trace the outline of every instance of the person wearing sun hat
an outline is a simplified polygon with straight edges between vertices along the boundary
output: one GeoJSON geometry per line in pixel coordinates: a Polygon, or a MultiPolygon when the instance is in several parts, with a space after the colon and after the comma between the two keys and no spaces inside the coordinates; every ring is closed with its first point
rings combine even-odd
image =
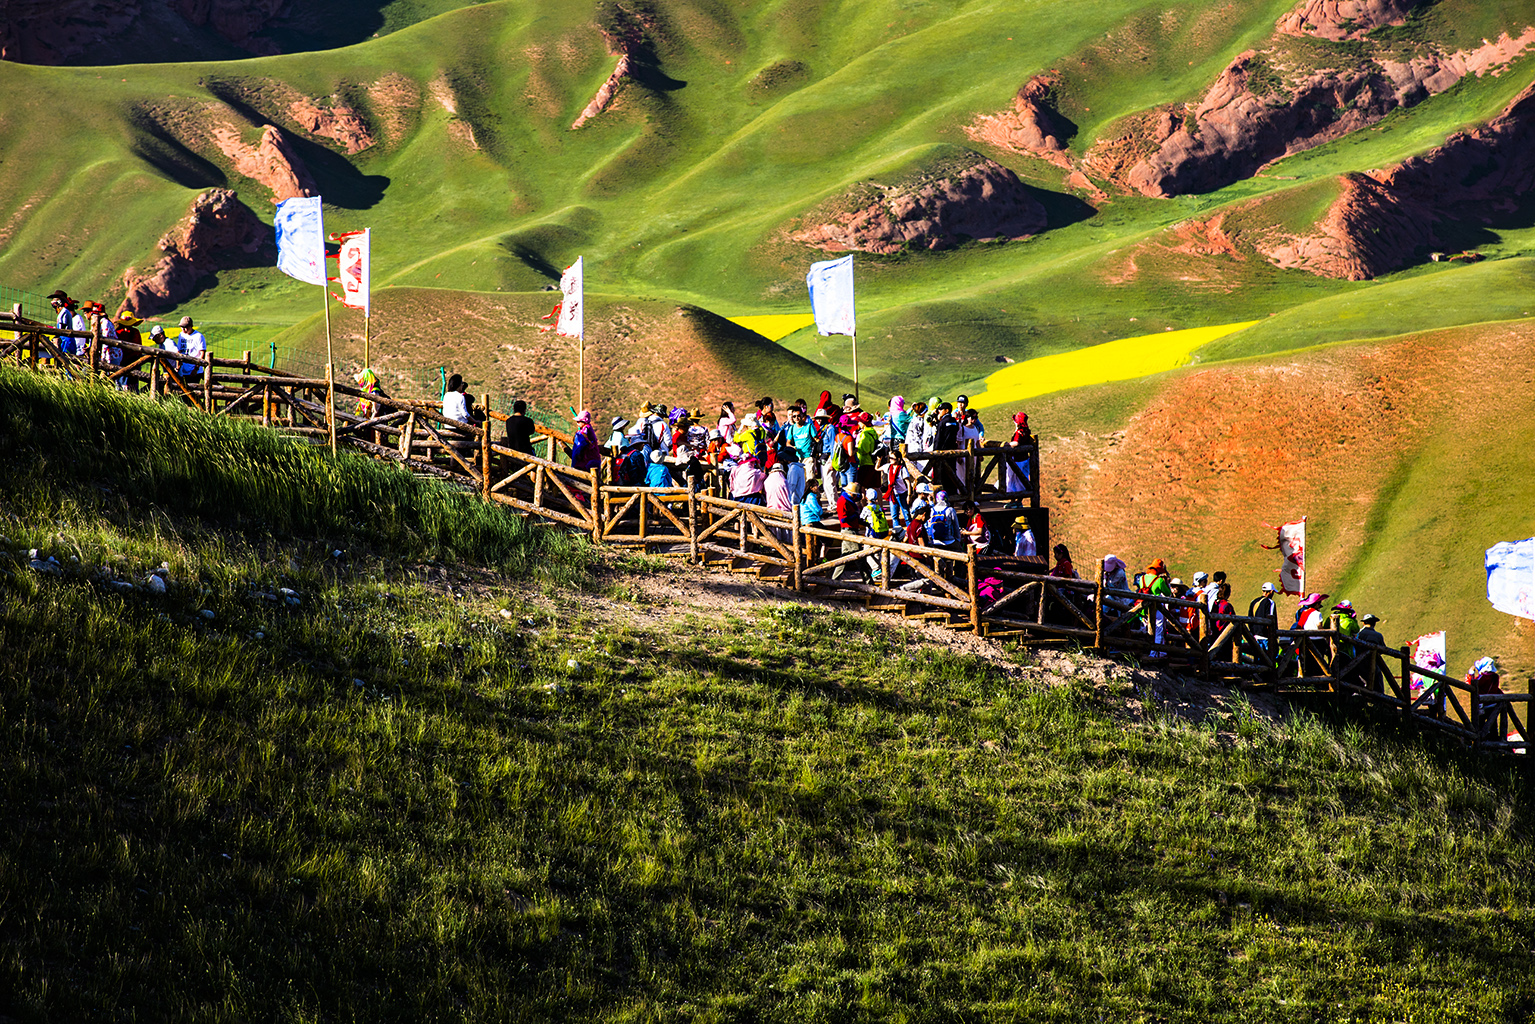
{"type": "Polygon", "coordinates": [[[1358,632],[1360,627],[1353,605],[1349,599],[1344,599],[1333,606],[1330,625],[1339,635],[1340,639],[1352,639],[1358,632]]]}
{"type": "Polygon", "coordinates": [[[1360,617],[1362,627],[1354,639],[1362,643],[1367,643],[1382,647],[1386,646],[1383,636],[1376,627],[1381,619],[1372,613],[1367,613],[1360,617]]]}
{"type": "Polygon", "coordinates": [[[1013,520],[1014,535],[1014,545],[1013,553],[1015,558],[1033,558],[1038,556],[1037,542],[1028,517],[1024,515],[1020,515],[1013,520]]]}
{"type": "Polygon", "coordinates": [[[1335,631],[1333,669],[1335,675],[1344,664],[1352,660],[1355,652],[1353,640],[1360,628],[1356,613],[1350,600],[1344,599],[1334,605],[1327,625],[1335,631]]]}
{"type": "MultiPolygon", "coordinates": [[[[1158,597],[1171,597],[1170,578],[1164,559],[1156,558],[1146,568],[1147,578],[1145,586],[1145,594],[1158,597]]],[[[1164,643],[1165,621],[1165,606],[1153,601],[1148,609],[1147,623],[1153,642],[1159,645],[1164,643]]],[[[1150,656],[1164,656],[1165,652],[1154,652],[1150,656]]]]}
{"type": "Polygon", "coordinates": [[[1299,602],[1294,623],[1291,629],[1316,631],[1326,628],[1326,619],[1321,610],[1321,606],[1330,595],[1323,593],[1310,593],[1299,602]]]}

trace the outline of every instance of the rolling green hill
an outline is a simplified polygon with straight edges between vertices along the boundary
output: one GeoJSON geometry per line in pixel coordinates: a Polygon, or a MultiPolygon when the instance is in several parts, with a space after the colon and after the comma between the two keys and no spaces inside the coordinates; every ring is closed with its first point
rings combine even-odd
{"type": "MultiPolygon", "coordinates": [[[[253,147],[264,124],[279,125],[326,200],[329,229],[374,228],[378,307],[372,352],[393,387],[428,393],[443,367],[497,398],[528,397],[548,416],[576,402],[574,346],[537,330],[559,268],[584,255],[588,290],[588,400],[600,414],[627,413],[641,400],[695,405],[762,394],[807,398],[852,376],[851,345],[804,329],[770,345],[719,317],[803,311],[805,265],[825,255],[787,237],[806,218],[967,146],[1013,170],[1048,213],[1050,228],[1028,240],[858,258],[860,381],[876,396],[976,393],[1000,366],[1114,339],[1224,323],[1263,321],[1204,348],[1193,367],[1169,377],[1028,402],[1042,431],[1070,435],[1078,422],[1098,423],[1104,436],[1134,429],[1141,400],[1235,360],[1230,372],[1279,378],[1301,351],[1342,342],[1369,342],[1336,355],[1336,381],[1361,387],[1356,356],[1395,336],[1410,348],[1424,331],[1447,329],[1468,360],[1510,321],[1529,318],[1535,238],[1527,199],[1490,204],[1453,237],[1489,257],[1480,265],[1416,262],[1372,281],[1335,280],[1275,266],[1253,247],[1264,231],[1305,232],[1339,195],[1338,174],[1391,167],[1499,114],[1535,77],[1530,54],[1324,145],[1291,155],[1218,190],[1162,200],[1081,186],[1060,165],[975,142],[964,132],[977,116],[1006,109],[1031,75],[1054,71],[1074,160],[1159,105],[1198,101],[1239,54],[1267,45],[1290,0],[1163,4],[777,0],[735,8],[694,0],[556,5],[500,0],[492,3],[387,5],[388,32],[336,50],[204,63],[52,68],[0,64],[0,285],[110,298],[203,189],[227,185],[268,221],[272,190],[241,173],[222,145],[253,147]],[[293,111],[298,100],[354,112],[373,144],[354,149],[304,128],[293,111]],[[571,128],[616,66],[620,39],[631,40],[634,72],[610,108],[571,128]],[[1208,227],[1221,218],[1231,244],[1215,245],[1208,227]]],[[[1173,544],[1193,557],[1217,559],[1249,525],[1306,513],[1369,546],[1337,544],[1336,578],[1356,588],[1429,549],[1474,575],[1474,549],[1493,531],[1528,535],[1529,475],[1500,457],[1524,449],[1519,419],[1484,416],[1472,405],[1448,449],[1397,440],[1374,455],[1369,486],[1341,490],[1326,446],[1264,449],[1301,479],[1306,499],[1271,500],[1271,483],[1225,468],[1224,500],[1252,513],[1241,521],[1194,518],[1193,540],[1083,529],[1094,544],[1173,544]],[[1441,515],[1424,480],[1455,476],[1476,459],[1474,491],[1496,490],[1494,514],[1441,515]]],[[[240,348],[280,343],[315,363],[324,349],[319,295],[269,267],[222,269],[180,306],[240,348]]],[[[1531,20],[1527,3],[1438,0],[1370,38],[1401,58],[1480,45],[1531,20]]],[[[1366,43],[1285,42],[1303,72],[1364,59],[1366,43]]],[[[1056,501],[1061,509],[1124,497],[1092,486],[1063,448],[1056,501]]],[[[1475,363],[1487,394],[1523,393],[1518,365],[1475,363]]],[[[337,348],[349,366],[359,361],[360,320],[333,308],[337,348]]],[[[1226,405],[1221,424],[1233,436],[1269,423],[1263,405],[1226,405]]],[[[1518,646],[1505,625],[1456,626],[1474,645],[1518,646]]],[[[1326,429],[1366,438],[1372,422],[1342,417],[1326,429]]],[[[1203,402],[1196,388],[1171,406],[1193,418],[1203,402]]],[[[1176,492],[1170,463],[1139,467],[1176,492]]],[[[1429,602],[1423,621],[1443,620],[1448,604],[1429,602]]],[[[1429,380],[1441,392],[1461,385],[1448,375],[1429,380]]]]}
{"type": "MultiPolygon", "coordinates": [[[[1078,120],[1075,150],[1135,109],[1198,95],[1233,56],[1268,35],[1288,2],[1153,7],[1132,1],[1092,5],[764,4],[738,11],[682,1],[636,8],[651,28],[652,72],[622,89],[614,106],[577,131],[569,127],[614,66],[599,30],[628,18],[619,7],[575,5],[556,9],[505,0],[462,8],[345,49],[232,62],[107,68],[38,68],[0,63],[0,141],[9,157],[0,166],[0,280],[12,286],[111,294],[125,268],[146,263],[154,238],[178,218],[197,189],[230,184],[261,217],[271,216],[267,189],[237,173],[206,133],[221,118],[244,134],[269,120],[289,130],[328,204],[331,229],[375,228],[377,283],[492,293],[542,289],[551,271],[584,254],[594,292],[684,302],[732,315],[804,308],[803,267],[819,254],[784,240],[784,229],[824,200],[861,181],[878,181],[938,145],[969,144],[960,129],[977,114],[1002,108],[1029,75],[1058,66],[1076,68],[1066,106],[1078,120]],[[373,127],[378,143],[354,154],[296,127],[286,104],[296,95],[345,100],[373,127]]],[[[886,392],[929,372],[940,390],[974,378],[1000,353],[1016,359],[1119,335],[1130,316],[1179,328],[1250,318],[1371,286],[1323,280],[1254,262],[1224,269],[1221,288],[1189,287],[1186,259],[1122,282],[1113,271],[1115,253],[1191,216],[1207,216],[1234,202],[1408,157],[1495,113],[1535,75],[1528,59],[1498,77],[1473,78],[1369,130],[1286,160],[1269,172],[1207,195],[1160,201],[1118,196],[1094,209],[1065,187],[1061,169],[1016,154],[988,153],[1021,174],[1052,213],[1052,230],[1026,243],[969,246],[950,253],[860,257],[860,305],[870,348],[863,370],[886,392]],[[936,351],[952,365],[923,366],[936,351]]],[[[304,319],[317,309],[308,290],[268,270],[228,271],[186,307],[206,319],[304,319]]],[[[1493,230],[1490,252],[1523,253],[1529,233],[1515,224],[1493,230]]],[[[1519,11],[1498,9],[1481,19],[1512,24],[1519,11]]],[[[812,338],[788,344],[822,362],[812,338]]]]}

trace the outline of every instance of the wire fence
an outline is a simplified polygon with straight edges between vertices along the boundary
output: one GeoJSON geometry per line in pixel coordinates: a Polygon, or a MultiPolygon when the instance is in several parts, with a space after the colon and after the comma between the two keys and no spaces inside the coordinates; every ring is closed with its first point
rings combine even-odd
{"type": "Polygon", "coordinates": [[[43,294],[8,287],[0,283],[0,308],[8,312],[17,304],[21,305],[23,315],[34,320],[53,322],[54,315],[50,304],[43,294]]]}

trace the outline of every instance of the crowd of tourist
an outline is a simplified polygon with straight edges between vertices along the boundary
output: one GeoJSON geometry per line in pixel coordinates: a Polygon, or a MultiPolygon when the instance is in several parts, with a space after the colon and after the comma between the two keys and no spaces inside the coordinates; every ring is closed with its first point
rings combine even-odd
{"type": "MultiPolygon", "coordinates": [[[[814,406],[800,398],[781,408],[768,396],[743,413],[727,400],[716,413],[658,403],[645,406],[633,419],[613,415],[600,433],[590,411],[576,412],[573,442],[564,450],[577,469],[606,465],[608,479],[622,486],[704,488],[713,473],[730,499],[797,516],[801,524],[832,529],[842,534],[840,556],[866,551],[835,572],[839,578],[851,571],[876,584],[885,568],[859,541],[866,537],[903,541],[912,546],[1012,556],[1055,578],[1079,579],[1066,544],[1054,544],[1052,561],[1041,556],[1029,515],[1009,517],[1006,530],[995,530],[978,503],[968,498],[967,474],[977,472],[976,450],[987,442],[986,428],[964,394],[949,402],[937,397],[909,404],[896,395],[878,417],[861,408],[855,395],[844,394],[840,403],[824,390],[814,406]],[[960,458],[932,458],[932,452],[967,452],[960,458]]],[[[1236,641],[1226,627],[1239,616],[1225,572],[1194,572],[1189,583],[1172,575],[1161,558],[1134,574],[1113,554],[1104,557],[1105,613],[1132,626],[1163,647],[1202,644],[1214,659],[1232,659],[1236,641]],[[1142,599],[1141,595],[1187,601],[1180,606],[1142,599]]],[[[1328,607],[1326,593],[1303,594],[1291,621],[1281,622],[1275,585],[1265,582],[1246,607],[1245,617],[1272,622],[1276,629],[1315,631],[1330,638],[1312,651],[1324,670],[1338,670],[1355,659],[1356,641],[1385,647],[1378,615],[1358,612],[1347,598],[1328,607]]],[[[1013,431],[999,447],[1018,451],[1016,460],[1003,456],[997,498],[1003,508],[1019,509],[1031,488],[1033,438],[1024,412],[1012,416],[1013,431]]],[[[506,447],[531,455],[535,426],[519,401],[506,425],[506,447]]],[[[910,557],[887,560],[895,588],[929,588],[931,578],[912,569],[910,557]]],[[[1465,677],[1483,693],[1500,692],[1496,664],[1483,657],[1465,677]]],[[[978,594],[985,604],[1008,592],[1003,580],[981,579],[978,594]]],[[[443,415],[466,422],[476,422],[455,398],[451,381],[443,415]]],[[[1252,634],[1265,650],[1270,641],[1260,626],[1252,634]]]]}
{"type": "MultiPolygon", "coordinates": [[[[774,398],[764,397],[743,413],[727,400],[716,413],[658,403],[645,406],[634,419],[612,416],[601,439],[589,411],[577,412],[572,443],[564,449],[574,468],[590,470],[607,462],[608,479],[621,486],[705,488],[712,473],[722,479],[729,499],[798,517],[801,525],[833,528],[842,535],[841,554],[857,553],[863,537],[898,540],[914,546],[1009,556],[1043,565],[1029,515],[1013,517],[1009,537],[996,537],[978,502],[967,499],[969,475],[979,471],[978,450],[987,444],[987,430],[963,393],[951,403],[938,396],[909,404],[896,395],[878,417],[861,408],[855,394],[844,394],[840,403],[824,390],[815,406],[797,398],[780,413],[774,398]],[[966,453],[958,458],[932,458],[937,453],[966,453]]],[[[1203,642],[1214,658],[1231,658],[1233,641],[1225,627],[1238,616],[1225,572],[1194,572],[1189,583],[1172,576],[1161,558],[1132,575],[1124,561],[1111,553],[1103,558],[1104,613],[1127,620],[1160,646],[1203,642]],[[1179,599],[1182,605],[1143,601],[1138,595],[1179,599]]],[[[102,303],[76,300],[61,289],[48,295],[58,329],[101,338],[100,359],[109,366],[122,367],[125,353],[115,342],[159,348],[184,356],[205,357],[209,344],[190,316],[182,316],[174,336],[157,324],[142,333],[143,320],[126,307],[110,317],[102,303]]],[[[1378,615],[1358,614],[1348,598],[1326,608],[1327,594],[1303,595],[1288,629],[1330,633],[1335,639],[1329,655],[1332,669],[1354,659],[1354,640],[1384,646],[1378,615]]],[[[997,495],[1006,509],[1020,509],[1032,485],[1034,441],[1025,412],[1014,414],[1002,457],[997,495]]],[[[461,375],[448,379],[441,402],[443,418],[477,426],[488,421],[461,375]]],[[[506,421],[504,442],[514,452],[532,455],[536,426],[519,399],[506,421]]],[[[1464,679],[1480,693],[1501,693],[1495,659],[1481,657],[1464,679]]],[[[1280,625],[1274,585],[1265,582],[1247,607],[1246,616],[1280,625]]],[[[894,560],[890,585],[911,588],[929,585],[905,557],[894,560]]],[[[1055,544],[1049,577],[1079,580],[1065,544],[1055,544]]],[[[869,555],[838,568],[877,583],[884,568],[869,555]]],[[[1007,592],[1002,579],[983,579],[978,589],[983,601],[994,602],[1007,592]]],[[[65,355],[85,356],[91,341],[60,336],[57,345],[65,355]]],[[[198,364],[182,360],[176,370],[188,378],[202,372],[198,364]]],[[[378,379],[366,368],[358,380],[373,393],[378,379]]],[[[118,387],[133,388],[130,375],[120,374],[118,387]]],[[[1257,643],[1267,648],[1269,640],[1255,629],[1257,643]]]]}
{"type": "MultiPolygon", "coordinates": [[[[176,334],[168,334],[161,325],[152,325],[146,334],[140,330],[145,321],[126,307],[111,317],[101,302],[76,300],[62,290],[56,290],[47,296],[55,315],[54,327],[60,331],[83,332],[101,339],[100,359],[108,367],[124,366],[124,344],[158,348],[182,356],[207,357],[208,343],[205,335],[196,329],[192,316],[181,316],[176,334]]],[[[88,339],[62,335],[57,338],[58,349],[66,356],[83,357],[88,356],[92,342],[88,339]]],[[[201,374],[202,368],[194,362],[178,361],[175,369],[180,376],[190,378],[201,374]]],[[[132,391],[135,383],[127,373],[117,376],[117,387],[132,391]]],[[[39,361],[46,364],[55,361],[50,354],[42,354],[39,361]]]]}

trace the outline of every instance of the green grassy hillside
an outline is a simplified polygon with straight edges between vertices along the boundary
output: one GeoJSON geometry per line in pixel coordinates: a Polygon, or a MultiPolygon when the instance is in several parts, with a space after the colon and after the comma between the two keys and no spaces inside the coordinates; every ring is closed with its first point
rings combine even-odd
{"type": "Polygon", "coordinates": [[[308,447],[91,386],[53,384],[0,367],[0,645],[0,814],[0,1014],[19,1020],[915,1020],[1524,1020],[1535,1007],[1528,950],[1535,942],[1528,784],[1507,764],[1468,760],[1382,723],[1330,722],[1071,656],[975,658],[897,623],[754,595],[695,614],[678,596],[694,577],[633,558],[592,574],[585,545],[362,458],[332,460],[308,447]],[[170,583],[162,596],[141,583],[163,561],[170,583]],[[56,575],[27,569],[28,548],[61,567],[56,575]]]}
{"type": "MultiPolygon", "coordinates": [[[[342,50],[222,63],[63,69],[0,65],[0,144],[19,157],[0,164],[0,280],[14,287],[110,294],[125,268],[146,262],[154,237],[178,218],[197,189],[231,184],[261,216],[271,213],[266,189],[239,175],[205,133],[221,117],[250,135],[267,118],[291,129],[330,206],[329,227],[376,229],[376,283],[493,293],[539,290],[555,269],[584,254],[593,291],[617,297],[678,300],[730,315],[803,308],[803,267],[819,254],[783,241],[782,231],[821,202],[862,181],[879,181],[935,145],[969,144],[960,129],[977,114],[1002,109],[1029,75],[1056,67],[1071,72],[1064,107],[1078,122],[1072,148],[1084,151],[1103,127],[1153,103],[1197,97],[1232,56],[1268,35],[1287,1],[1157,7],[1129,0],[1093,5],[1036,5],[764,4],[738,11],[682,0],[645,7],[657,62],[645,85],[630,82],[613,107],[576,132],[569,127],[614,66],[597,28],[622,16],[615,7],[537,6],[508,0],[465,7],[342,50]],[[353,156],[296,128],[285,104],[296,94],[346,99],[373,127],[380,143],[353,156]]],[[[1319,296],[1360,294],[1370,286],[1320,280],[1253,261],[1221,268],[1219,287],[1190,286],[1188,260],[1177,256],[1129,280],[1115,270],[1117,253],[1188,217],[1342,172],[1389,165],[1497,112],[1535,73],[1528,59],[1498,77],[1473,78],[1371,130],[1284,161],[1271,173],[1204,196],[1161,202],[1117,197],[1096,212],[1064,188],[1061,170],[1028,158],[991,153],[1037,187],[1055,227],[1032,242],[860,259],[860,304],[871,345],[863,369],[877,388],[893,392],[930,373],[929,391],[974,379],[997,354],[1020,358],[1119,335],[1130,317],[1179,328],[1291,309],[1319,296]]],[[[318,298],[270,269],[227,272],[187,308],[210,320],[299,320],[314,314],[318,298]]],[[[1461,0],[1444,0],[1440,20],[1416,29],[1456,44],[1461,0]]],[[[846,373],[840,354],[801,337],[789,346],[846,373]]],[[[1509,252],[1524,251],[1527,232],[1511,224],[1487,240],[1509,252]]],[[[1520,12],[1501,8],[1478,18],[1513,24],[1520,12]]]]}

